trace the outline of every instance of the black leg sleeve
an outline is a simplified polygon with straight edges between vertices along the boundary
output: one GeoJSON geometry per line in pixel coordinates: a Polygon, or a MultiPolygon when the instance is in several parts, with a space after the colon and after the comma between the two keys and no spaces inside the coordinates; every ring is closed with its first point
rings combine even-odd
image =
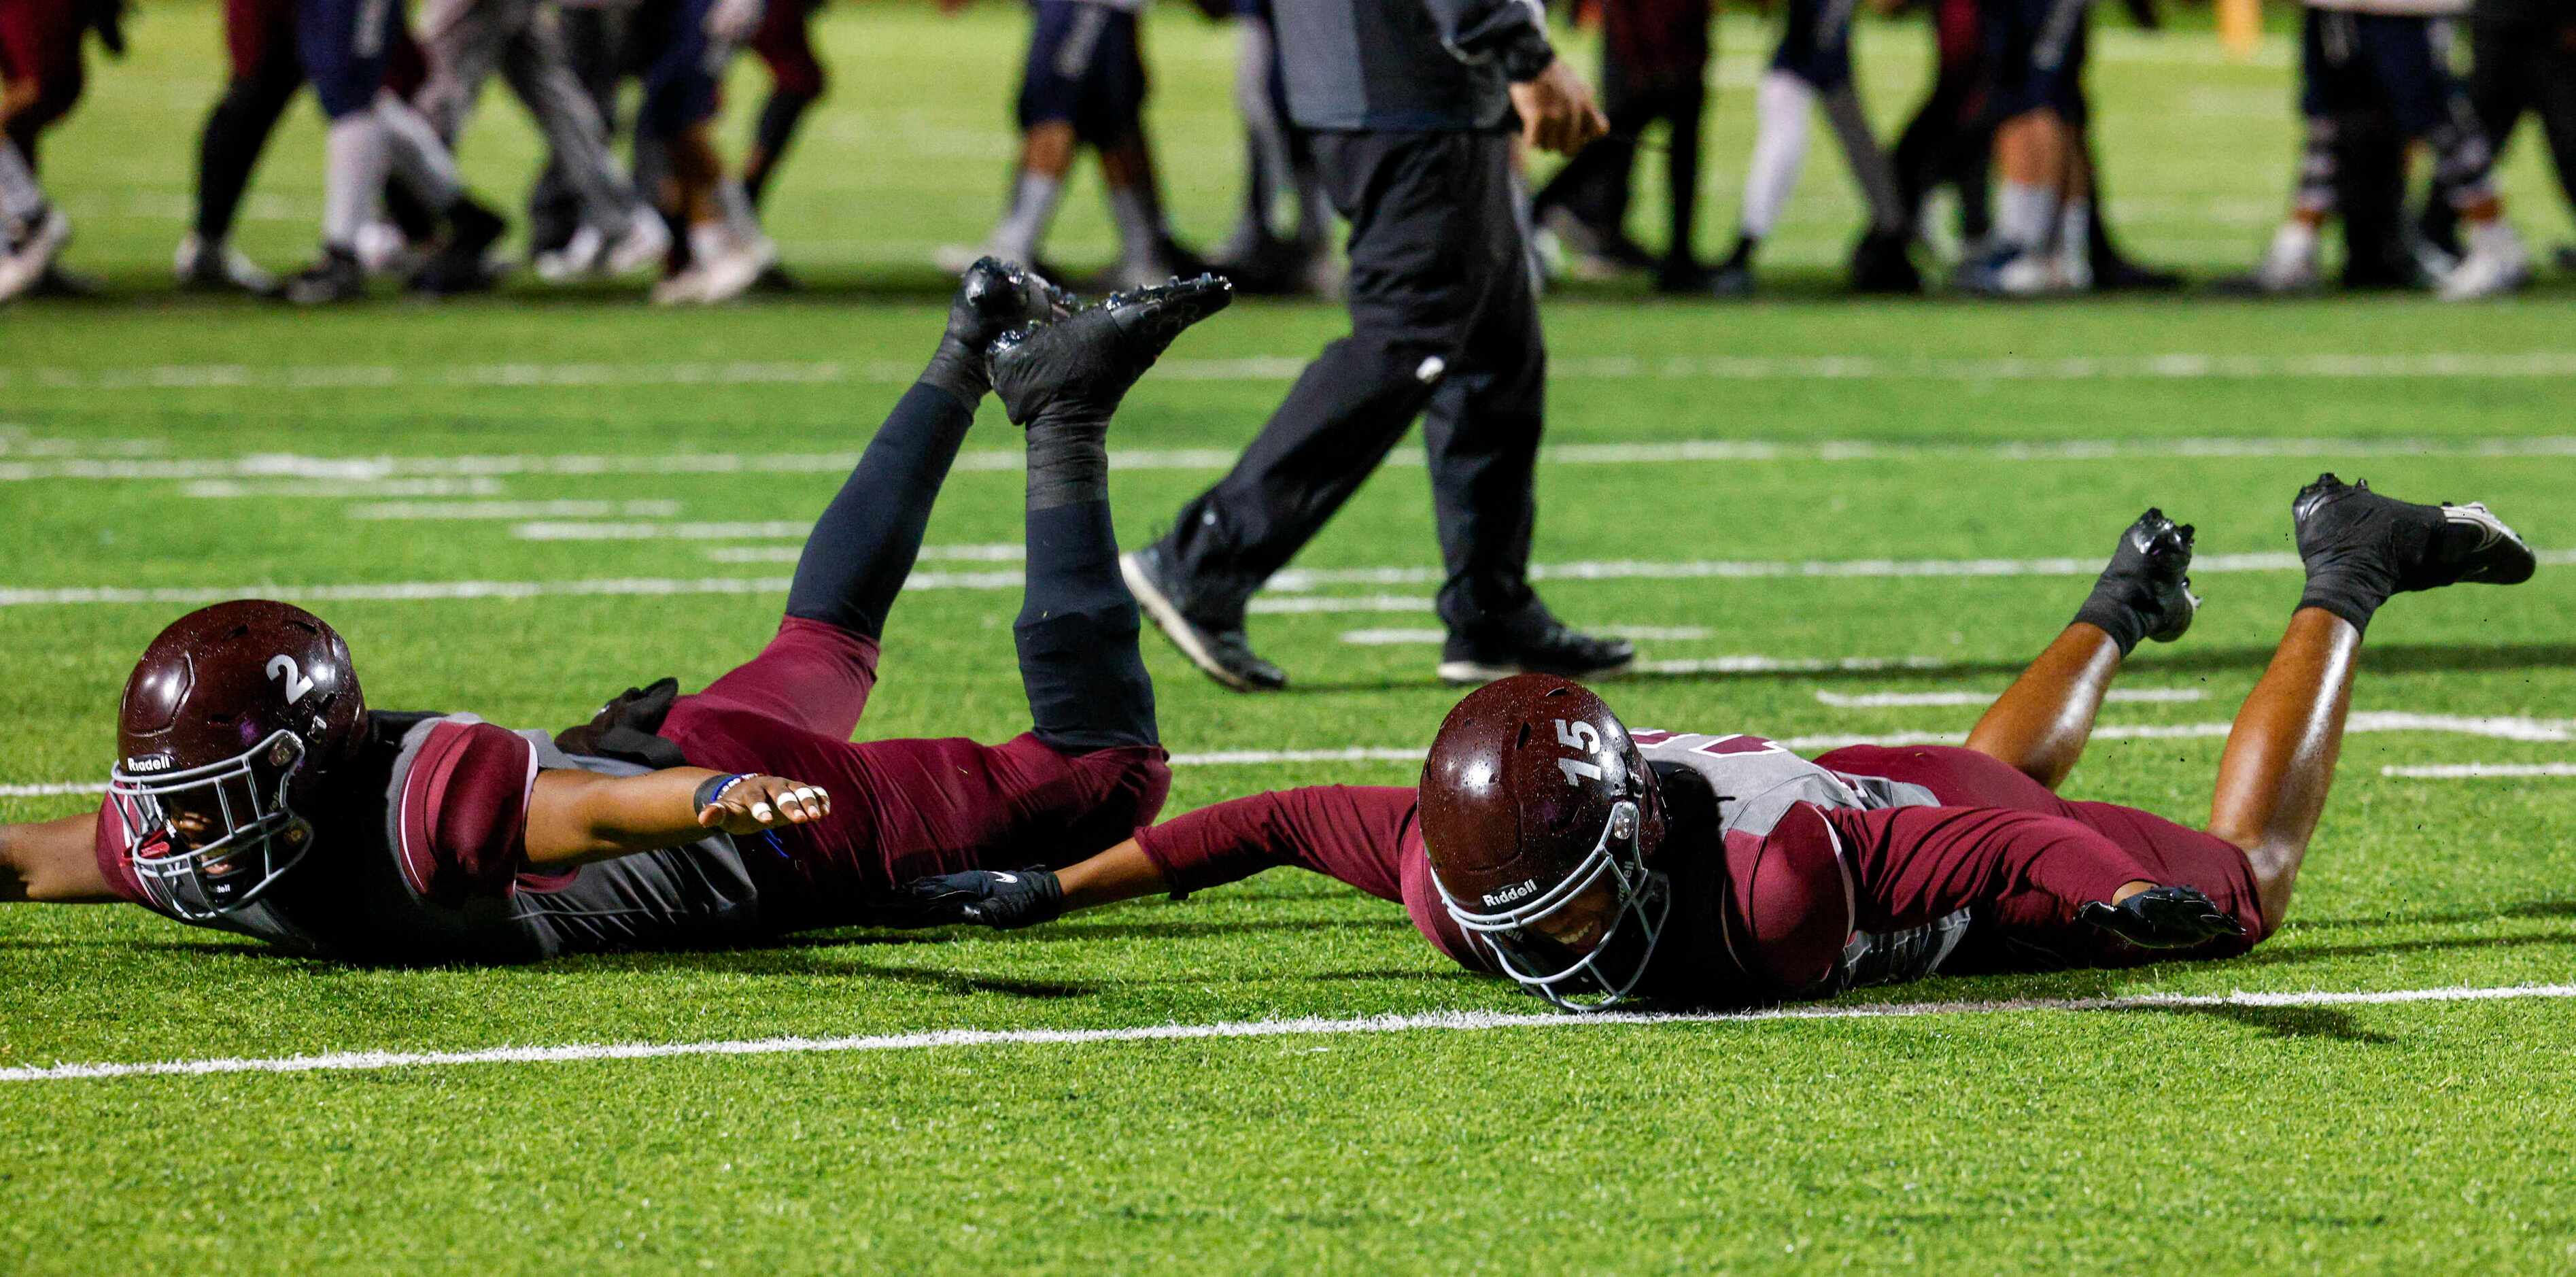
{"type": "Polygon", "coordinates": [[[209,243],[227,239],[236,220],[239,204],[274,127],[302,80],[290,62],[282,76],[263,69],[260,75],[232,80],[206,120],[199,150],[198,201],[194,230],[209,243]]]}
{"type": "Polygon", "coordinates": [[[914,565],[934,501],[973,421],[972,411],[948,391],[918,383],[903,396],[865,450],[857,466],[811,531],[791,584],[786,610],[788,616],[821,621],[873,638],[881,636],[890,607],[914,565]]]}
{"type": "Polygon", "coordinates": [[[1108,501],[1094,500],[1039,508],[1034,497],[1026,518],[1027,576],[1023,608],[1014,626],[1014,639],[1036,736],[1053,749],[1068,753],[1159,743],[1152,686],[1138,650],[1139,613],[1122,580],[1108,501]]]}

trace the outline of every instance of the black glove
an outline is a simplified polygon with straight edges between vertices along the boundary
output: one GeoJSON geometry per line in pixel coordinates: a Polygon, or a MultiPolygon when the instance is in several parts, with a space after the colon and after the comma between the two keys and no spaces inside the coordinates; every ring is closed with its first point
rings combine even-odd
{"type": "Polygon", "coordinates": [[[925,926],[970,923],[1008,930],[1039,924],[1057,918],[1064,912],[1062,887],[1055,873],[1035,867],[1014,871],[973,871],[918,879],[906,887],[915,925],[925,926]]]}
{"type": "Polygon", "coordinates": [[[2115,905],[2097,901],[2087,903],[2078,911],[2078,919],[2109,931],[2141,949],[2176,949],[2193,947],[2213,938],[2243,936],[2243,927],[2233,916],[2219,909],[2206,895],[2190,887],[2161,886],[2142,891],[2115,905]]]}

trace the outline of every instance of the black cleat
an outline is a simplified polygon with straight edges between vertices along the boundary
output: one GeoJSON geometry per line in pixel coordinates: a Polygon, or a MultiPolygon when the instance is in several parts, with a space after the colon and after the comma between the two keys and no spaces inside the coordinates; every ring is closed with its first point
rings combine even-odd
{"type": "Polygon", "coordinates": [[[2107,598],[2129,609],[2140,621],[2144,638],[2159,642],[2174,642],[2189,630],[2201,600],[2193,593],[2187,573],[2194,553],[2194,525],[2173,523],[2159,508],[2151,507],[2124,532],[2111,560],[2098,579],[2094,598],[2107,598]]]}
{"type": "Polygon", "coordinates": [[[492,247],[507,230],[507,221],[469,198],[461,198],[448,215],[446,240],[408,282],[411,290],[438,297],[490,290],[498,278],[487,261],[492,247]]]}
{"type": "Polygon", "coordinates": [[[992,381],[1014,424],[1025,425],[1041,413],[1052,410],[1105,416],[1182,331],[1231,303],[1231,284],[1204,273],[1195,279],[1111,295],[1100,303],[1054,322],[1039,322],[1001,334],[991,343],[988,363],[992,381]]]}
{"type": "Polygon", "coordinates": [[[1545,673],[1573,679],[1596,679],[1624,673],[1635,661],[1634,645],[1626,640],[1604,639],[1579,633],[1540,609],[1533,609],[1535,619],[1515,626],[1493,641],[1472,640],[1453,633],[1444,647],[1436,675],[1452,685],[1477,686],[1521,673],[1545,673]]]}
{"type": "Polygon", "coordinates": [[[1288,685],[1286,672],[1251,651],[1238,608],[1229,620],[1208,622],[1194,617],[1182,601],[1177,576],[1159,542],[1120,556],[1121,575],[1144,613],[1191,663],[1218,683],[1238,692],[1278,690],[1288,685]]]}
{"type": "Polygon", "coordinates": [[[2329,472],[2300,490],[2292,505],[2297,545],[2311,579],[2345,573],[2385,587],[2385,594],[2420,591],[2466,582],[2511,585],[2526,581],[2536,572],[2537,558],[2516,532],[2493,516],[2482,503],[2425,505],[2400,501],[2372,491],[2365,480],[2347,485],[2329,472]]]}
{"type": "Polygon", "coordinates": [[[1037,273],[987,256],[978,260],[965,272],[953,300],[946,335],[980,355],[998,338],[1013,330],[1071,318],[1079,304],[1078,299],[1037,273]]]}
{"type": "Polygon", "coordinates": [[[276,296],[301,307],[342,303],[363,298],[366,292],[364,269],[353,252],[338,246],[326,246],[321,257],[283,283],[276,296]]]}
{"type": "Polygon", "coordinates": [[[1905,231],[1872,231],[1865,234],[1854,247],[1850,262],[1850,287],[1856,294],[1903,295],[1918,294],[1924,291],[1923,280],[1910,255],[1912,236],[1905,231]]]}

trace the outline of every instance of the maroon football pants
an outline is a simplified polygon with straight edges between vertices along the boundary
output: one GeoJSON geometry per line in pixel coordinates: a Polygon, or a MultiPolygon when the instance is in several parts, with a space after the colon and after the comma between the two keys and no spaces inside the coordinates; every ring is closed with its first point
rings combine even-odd
{"type": "MultiPolygon", "coordinates": [[[[2253,872],[2242,850],[2222,839],[2138,809],[2100,802],[2070,802],[1999,759],[1966,748],[1850,746],[1821,755],[1817,764],[1845,775],[1881,777],[1925,787],[1943,805],[1830,813],[1842,836],[1890,849],[1927,880],[1939,877],[1947,866],[1992,860],[2001,844],[2047,844],[2097,852],[2105,864],[2134,864],[2148,881],[2200,890],[2246,929],[2243,939],[2218,941],[2187,951],[2191,958],[2229,957],[2244,952],[2269,933],[2253,872]]],[[[1945,971],[2015,969],[2037,966],[2121,966],[2187,955],[2138,949],[2072,917],[2064,903],[2034,892],[2024,901],[2007,896],[1978,911],[1977,927],[1945,971]]]]}
{"type": "Polygon", "coordinates": [[[774,848],[757,839],[742,839],[747,866],[762,886],[764,915],[780,931],[860,922],[870,903],[913,878],[984,868],[1061,867],[1122,842],[1158,814],[1169,788],[1169,769],[1162,748],[1129,746],[1076,753],[1057,751],[1028,733],[996,746],[958,738],[850,742],[875,683],[879,644],[864,635],[822,622],[790,617],[760,655],[674,705],[661,730],[695,766],[771,774],[824,787],[833,807],[825,820],[783,832],[774,848]]]}
{"type": "Polygon", "coordinates": [[[17,144],[31,168],[38,164],[38,135],[69,112],[82,95],[84,81],[82,43],[86,28],[73,0],[0,0],[0,131],[17,144]]]}

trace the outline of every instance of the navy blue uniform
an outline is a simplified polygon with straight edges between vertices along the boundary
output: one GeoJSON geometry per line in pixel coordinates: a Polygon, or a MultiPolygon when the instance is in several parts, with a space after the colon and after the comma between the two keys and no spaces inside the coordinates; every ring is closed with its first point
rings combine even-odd
{"type": "Polygon", "coordinates": [[[1137,14],[1130,10],[1088,0],[1035,0],[1033,28],[1017,105],[1017,122],[1023,132],[1045,123],[1072,123],[1078,140],[1097,147],[1113,146],[1139,133],[1148,80],[1141,55],[1137,14]]]}

